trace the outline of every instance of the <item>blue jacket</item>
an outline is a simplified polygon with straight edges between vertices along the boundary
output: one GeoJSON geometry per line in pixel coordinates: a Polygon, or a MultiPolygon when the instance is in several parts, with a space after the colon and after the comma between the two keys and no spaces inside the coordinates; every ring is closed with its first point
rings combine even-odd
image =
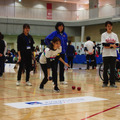
{"type": "Polygon", "coordinates": [[[116,50],[117,52],[117,58],[120,62],[120,53],[119,55],[118,50],[116,50]]]}
{"type": "Polygon", "coordinates": [[[45,44],[48,45],[50,44],[50,40],[51,42],[53,38],[56,37],[60,38],[61,42],[62,50],[61,54],[65,54],[66,52],[67,47],[67,43],[68,39],[67,40],[67,35],[64,31],[62,34],[57,31],[55,31],[53,32],[45,38],[45,44]]]}
{"type": "Polygon", "coordinates": [[[67,48],[66,53],[67,57],[73,57],[75,54],[75,49],[73,45],[71,45],[67,46],[67,48]]]}

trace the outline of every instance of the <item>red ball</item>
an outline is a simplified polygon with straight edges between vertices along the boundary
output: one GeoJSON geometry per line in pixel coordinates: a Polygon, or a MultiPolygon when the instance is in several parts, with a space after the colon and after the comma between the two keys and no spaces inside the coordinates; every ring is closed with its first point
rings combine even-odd
{"type": "Polygon", "coordinates": [[[72,86],[72,88],[74,91],[76,87],[74,86],[72,86]]]}
{"type": "Polygon", "coordinates": [[[77,55],[77,52],[75,52],[75,55],[77,55]]]}
{"type": "Polygon", "coordinates": [[[77,87],[77,90],[80,91],[81,89],[81,87],[77,87]]]}

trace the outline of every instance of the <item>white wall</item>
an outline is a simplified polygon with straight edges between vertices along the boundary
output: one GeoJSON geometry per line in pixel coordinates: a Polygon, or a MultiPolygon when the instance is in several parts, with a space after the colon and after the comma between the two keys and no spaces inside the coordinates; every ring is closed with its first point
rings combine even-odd
{"type": "MultiPolygon", "coordinates": [[[[47,14],[46,3],[48,2],[44,2],[39,0],[22,0],[21,4],[18,0],[0,0],[0,16],[3,17],[12,17],[21,18],[38,19],[45,19],[47,18],[47,14]],[[15,3],[13,2],[15,1],[15,3]]],[[[82,5],[80,4],[64,3],[52,2],[52,16],[53,20],[62,20],[66,21],[77,20],[84,20],[89,19],[89,13],[91,10],[93,14],[93,15],[97,12],[96,9],[90,9],[90,11],[89,10],[89,5],[87,4],[82,5]]],[[[120,11],[118,7],[117,9],[115,8],[116,4],[116,0],[102,0],[102,2],[99,1],[99,16],[100,18],[118,15],[120,14],[120,11]],[[109,5],[105,5],[108,4],[109,2],[109,5]]]]}
{"type": "MultiPolygon", "coordinates": [[[[0,3],[0,16],[7,17],[25,18],[36,19],[46,19],[47,17],[47,10],[46,6],[47,2],[43,2],[39,0],[22,0],[22,2],[18,2],[18,0],[15,0],[16,1],[14,4],[14,0],[6,0],[1,0],[0,3]]],[[[74,14],[75,13],[73,12],[77,10],[76,4],[66,3],[60,3],[56,2],[58,3],[53,2],[52,5],[52,18],[55,20],[74,20],[76,19],[76,15],[74,14]]]]}
{"type": "Polygon", "coordinates": [[[106,5],[104,6],[99,8],[99,17],[108,17],[113,16],[117,13],[115,13],[115,8],[111,5],[106,5]]]}
{"type": "Polygon", "coordinates": [[[7,17],[14,17],[14,13],[15,9],[14,10],[15,6],[14,8],[15,5],[14,0],[0,0],[0,16],[7,17]]]}

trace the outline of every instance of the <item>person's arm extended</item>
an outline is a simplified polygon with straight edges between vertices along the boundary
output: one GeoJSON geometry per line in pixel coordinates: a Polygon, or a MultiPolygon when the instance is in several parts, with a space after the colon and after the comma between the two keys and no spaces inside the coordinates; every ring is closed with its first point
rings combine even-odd
{"type": "Polygon", "coordinates": [[[68,67],[71,67],[60,57],[59,59],[62,63],[68,67]]]}

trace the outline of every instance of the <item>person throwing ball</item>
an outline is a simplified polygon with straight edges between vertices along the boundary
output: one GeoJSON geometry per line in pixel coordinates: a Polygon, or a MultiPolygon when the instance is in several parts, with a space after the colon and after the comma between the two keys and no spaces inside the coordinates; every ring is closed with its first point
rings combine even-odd
{"type": "Polygon", "coordinates": [[[52,70],[52,76],[54,84],[54,91],[58,92],[60,91],[58,87],[57,80],[57,61],[59,60],[65,65],[68,67],[70,66],[60,57],[60,53],[62,52],[61,41],[58,37],[54,37],[50,44],[48,48],[45,49],[40,58],[40,61],[41,67],[44,73],[44,78],[40,85],[40,89],[44,89],[44,85],[46,84],[49,79],[50,81],[50,67],[52,70]]]}
{"type": "Polygon", "coordinates": [[[116,59],[117,55],[116,48],[119,44],[119,42],[117,34],[116,35],[113,31],[112,33],[112,26],[113,26],[112,22],[108,21],[105,23],[105,27],[107,31],[102,34],[101,37],[101,42],[103,46],[103,50],[102,54],[104,67],[103,72],[103,77],[104,79],[102,87],[107,87],[108,85],[108,75],[107,73],[109,68],[110,70],[110,87],[117,88],[117,86],[115,84],[115,77],[114,75],[115,71],[115,67],[116,59]]]}

